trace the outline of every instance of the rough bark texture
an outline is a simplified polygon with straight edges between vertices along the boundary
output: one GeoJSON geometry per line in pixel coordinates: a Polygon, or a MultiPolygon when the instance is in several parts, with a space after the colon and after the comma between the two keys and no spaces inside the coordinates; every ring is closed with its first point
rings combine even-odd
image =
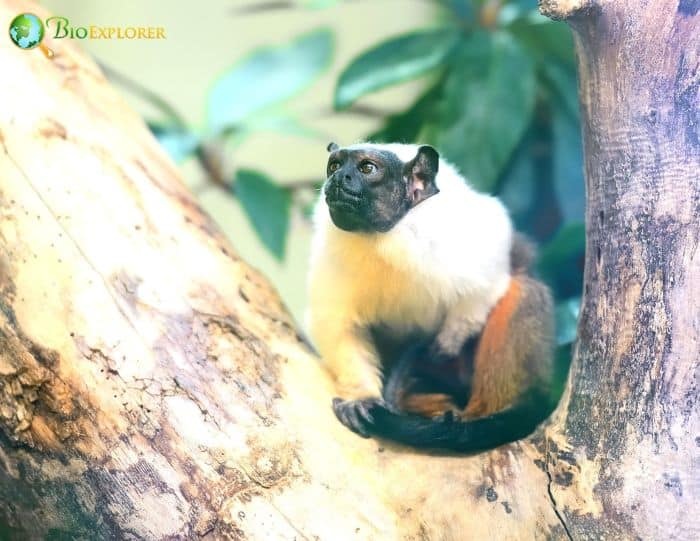
{"type": "MultiPolygon", "coordinates": [[[[277,296],[260,276],[241,261],[180,183],[179,175],[143,125],[109,87],[97,68],[68,40],[53,41],[54,59],[3,44],[0,65],[7,76],[0,88],[0,538],[253,539],[614,539],[699,539],[697,465],[700,461],[700,424],[697,411],[700,261],[697,253],[700,155],[698,105],[700,25],[697,2],[658,1],[651,9],[629,0],[556,10],[558,2],[547,1],[550,14],[569,19],[575,29],[580,60],[589,201],[586,288],[579,341],[567,392],[552,419],[530,439],[471,457],[427,455],[355,437],[337,423],[330,410],[333,384],[301,342],[277,296]]],[[[28,9],[26,2],[0,2],[0,21],[28,9]]]]}
{"type": "MultiPolygon", "coordinates": [[[[570,388],[547,434],[576,459],[576,464],[563,462],[555,475],[570,475],[571,484],[552,493],[573,538],[700,539],[700,416],[697,408],[700,397],[700,8],[700,0],[674,0],[602,0],[598,2],[579,2],[581,8],[572,10],[566,1],[563,14],[573,28],[578,52],[587,191],[585,292],[570,388]]],[[[558,2],[548,2],[556,15],[558,2]]]]}

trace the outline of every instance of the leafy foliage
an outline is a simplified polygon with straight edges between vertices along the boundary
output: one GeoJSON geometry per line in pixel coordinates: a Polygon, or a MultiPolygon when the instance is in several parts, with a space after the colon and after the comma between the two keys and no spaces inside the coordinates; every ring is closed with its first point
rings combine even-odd
{"type": "Polygon", "coordinates": [[[439,29],[415,32],[385,42],[365,52],[343,71],[338,81],[334,102],[337,109],[345,109],[359,97],[376,90],[417,77],[438,66],[448,57],[458,40],[457,32],[439,29]]]}
{"type": "Polygon", "coordinates": [[[199,144],[199,138],[185,127],[149,123],[149,128],[156,137],[161,145],[166,151],[176,162],[180,162],[192,154],[196,149],[199,144]]]}
{"type": "Polygon", "coordinates": [[[328,30],[323,29],[302,36],[283,46],[267,47],[255,51],[247,58],[238,63],[219,78],[210,90],[208,101],[208,128],[213,133],[235,128],[245,123],[248,119],[293,96],[308,87],[329,64],[332,50],[332,36],[328,30]]]}
{"type": "Polygon", "coordinates": [[[244,169],[237,171],[235,186],[236,194],[252,225],[262,242],[274,255],[280,259],[284,257],[290,213],[291,195],[289,190],[274,183],[270,178],[259,172],[244,169]]]}
{"type": "Polygon", "coordinates": [[[441,102],[437,106],[434,120],[423,133],[430,140],[435,142],[446,158],[459,167],[477,189],[493,192],[500,173],[508,161],[528,125],[533,112],[535,97],[535,75],[533,62],[514,38],[506,32],[490,32],[478,31],[469,34],[461,43],[460,54],[455,56],[455,63],[446,79],[441,102]]]}
{"type": "Polygon", "coordinates": [[[500,196],[509,208],[517,227],[538,240],[542,248],[536,265],[540,275],[552,287],[556,300],[557,336],[557,393],[563,388],[572,343],[575,338],[581,291],[585,235],[583,219],[585,197],[575,65],[571,35],[565,24],[547,20],[535,11],[534,1],[495,2],[444,0],[446,14],[442,27],[416,31],[368,49],[346,67],[335,91],[335,105],[341,109],[380,88],[430,73],[426,91],[402,113],[387,118],[382,128],[369,136],[371,140],[431,143],[463,172],[476,188],[500,196]],[[442,36],[444,40],[433,56],[417,47],[403,47],[417,36],[442,36]]]}
{"type": "MultiPolygon", "coordinates": [[[[259,131],[274,131],[296,136],[317,137],[317,133],[305,126],[281,106],[285,101],[309,88],[330,63],[333,49],[333,38],[329,29],[320,29],[300,36],[288,43],[259,48],[221,75],[214,83],[208,95],[206,125],[198,130],[186,125],[159,97],[152,98],[170,117],[169,122],[150,122],[149,127],[162,145],[178,163],[193,155],[197,155],[212,181],[236,196],[263,245],[280,260],[284,258],[292,204],[292,190],[279,185],[262,173],[254,170],[239,170],[233,173],[214,169],[210,157],[213,150],[232,142],[239,143],[252,133],[259,131]]],[[[308,0],[307,7],[314,9],[329,7],[336,2],[328,0],[308,0]]]]}
{"type": "MultiPolygon", "coordinates": [[[[424,82],[424,91],[402,112],[383,118],[382,126],[367,138],[380,142],[418,142],[432,144],[462,171],[476,188],[498,195],[508,207],[516,227],[536,239],[542,247],[536,269],[554,291],[557,303],[559,359],[568,358],[575,330],[580,294],[585,235],[583,223],[584,189],[575,62],[571,34],[565,24],[546,19],[537,13],[534,0],[435,0],[443,13],[437,21],[371,45],[340,71],[332,101],[339,114],[361,107],[365,95],[418,78],[424,82]]],[[[213,142],[238,142],[255,131],[270,130],[298,136],[318,136],[284,108],[286,100],[309,88],[330,63],[334,42],[330,30],[319,29],[286,43],[260,47],[215,80],[208,97],[206,126],[198,130],[176,121],[154,125],[153,130],[167,149],[178,159],[201,153],[202,145],[213,142]]],[[[237,197],[264,245],[279,258],[283,258],[291,208],[296,204],[304,212],[310,197],[293,197],[293,190],[313,190],[313,182],[306,187],[281,187],[265,175],[249,169],[223,173],[224,185],[237,197]]],[[[270,2],[266,9],[336,9],[339,0],[299,0],[295,2],[270,2]]]]}

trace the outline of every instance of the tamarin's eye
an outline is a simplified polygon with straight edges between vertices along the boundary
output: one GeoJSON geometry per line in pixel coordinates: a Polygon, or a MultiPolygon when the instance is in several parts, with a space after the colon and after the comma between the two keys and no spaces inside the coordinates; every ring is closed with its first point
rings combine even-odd
{"type": "Polygon", "coordinates": [[[374,163],[367,161],[365,161],[360,164],[359,169],[363,174],[370,174],[376,171],[376,167],[374,163]]]}
{"type": "Polygon", "coordinates": [[[338,170],[340,166],[339,162],[335,161],[333,162],[331,162],[328,167],[329,172],[332,173],[338,170]]]}

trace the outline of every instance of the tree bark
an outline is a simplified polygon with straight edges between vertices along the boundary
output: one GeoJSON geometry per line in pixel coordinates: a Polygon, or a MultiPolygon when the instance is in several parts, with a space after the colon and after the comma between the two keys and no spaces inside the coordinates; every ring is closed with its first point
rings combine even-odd
{"type": "Polygon", "coordinates": [[[567,393],[547,434],[562,449],[576,458],[576,464],[560,460],[552,475],[569,475],[571,484],[556,487],[552,494],[573,538],[700,539],[700,417],[697,410],[700,390],[700,141],[700,4],[697,0],[660,0],[652,3],[633,0],[543,2],[547,15],[566,19],[574,30],[578,59],[587,191],[585,288],[575,358],[567,393]]]}
{"type": "MultiPolygon", "coordinates": [[[[336,422],[331,411],[332,381],[304,346],[283,306],[266,281],[238,258],[211,220],[201,211],[142,122],[110,88],[94,64],[69,40],[53,40],[54,60],[9,46],[0,47],[0,63],[7,75],[0,92],[0,538],[237,539],[614,539],[700,538],[697,467],[700,456],[700,421],[697,414],[700,263],[698,258],[700,142],[699,87],[700,18],[696,1],[660,1],[646,9],[631,1],[592,2],[545,2],[549,14],[567,19],[575,30],[580,68],[588,195],[585,294],[576,352],[565,396],[552,418],[529,439],[470,457],[426,454],[354,436],[336,422]]],[[[26,2],[2,0],[0,21],[28,9],[26,2]]]]}

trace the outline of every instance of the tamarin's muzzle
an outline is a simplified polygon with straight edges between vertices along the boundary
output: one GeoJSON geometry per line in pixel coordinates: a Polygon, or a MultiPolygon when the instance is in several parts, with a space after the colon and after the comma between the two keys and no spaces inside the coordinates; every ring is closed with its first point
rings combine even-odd
{"type": "Polygon", "coordinates": [[[362,188],[360,184],[348,179],[341,180],[337,177],[333,177],[329,182],[325,190],[326,196],[326,201],[329,207],[334,210],[338,210],[344,212],[359,213],[362,202],[362,188]]]}
{"type": "Polygon", "coordinates": [[[339,228],[348,231],[356,231],[365,227],[364,212],[365,214],[362,192],[350,183],[341,181],[336,177],[330,180],[325,189],[325,197],[333,223],[339,228]]]}

